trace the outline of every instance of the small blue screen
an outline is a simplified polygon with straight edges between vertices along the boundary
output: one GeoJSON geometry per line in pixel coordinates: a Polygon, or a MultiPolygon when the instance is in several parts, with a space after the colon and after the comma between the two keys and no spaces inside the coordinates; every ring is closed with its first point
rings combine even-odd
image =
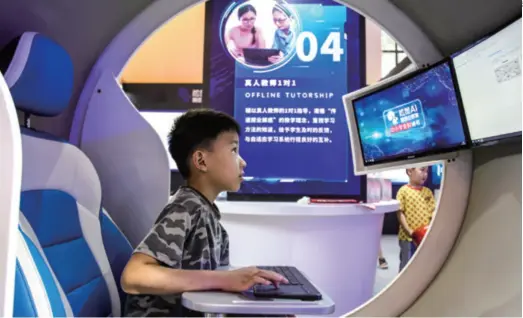
{"type": "Polygon", "coordinates": [[[467,140],[464,128],[454,82],[448,62],[445,62],[412,77],[379,91],[353,101],[355,116],[357,122],[362,149],[364,163],[367,165],[445,151],[467,145],[467,140]]]}

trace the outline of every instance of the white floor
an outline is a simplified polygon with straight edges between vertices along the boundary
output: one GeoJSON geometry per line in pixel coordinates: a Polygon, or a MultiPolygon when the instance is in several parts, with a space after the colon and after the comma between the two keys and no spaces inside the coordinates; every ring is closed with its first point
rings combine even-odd
{"type": "MultiPolygon", "coordinates": [[[[377,268],[376,274],[376,278],[374,288],[374,296],[378,293],[384,288],[388,286],[394,279],[397,276],[399,268],[399,247],[398,242],[397,235],[383,235],[381,241],[382,253],[386,259],[389,266],[388,269],[383,269],[377,268]]],[[[299,315],[296,318],[307,317],[311,316],[299,315]]],[[[376,262],[376,266],[378,266],[378,262],[376,262]]],[[[320,316],[323,317],[328,317],[326,316],[320,316]]]]}
{"type": "Polygon", "coordinates": [[[385,257],[390,268],[386,269],[377,269],[375,285],[374,286],[374,294],[378,293],[390,283],[397,276],[399,267],[399,249],[398,240],[396,235],[384,235],[381,240],[381,245],[384,257],[385,257]]]}
{"type": "MultiPolygon", "coordinates": [[[[386,259],[389,266],[388,269],[383,269],[377,268],[376,274],[376,278],[374,288],[374,296],[378,293],[384,288],[388,286],[394,279],[397,276],[399,268],[399,247],[398,242],[397,235],[383,235],[381,241],[381,245],[383,254],[386,259]]],[[[305,317],[311,317],[299,315],[298,318],[305,317]]],[[[378,266],[378,262],[376,262],[376,266],[378,266]]],[[[326,315],[321,317],[327,317],[326,315]]]]}

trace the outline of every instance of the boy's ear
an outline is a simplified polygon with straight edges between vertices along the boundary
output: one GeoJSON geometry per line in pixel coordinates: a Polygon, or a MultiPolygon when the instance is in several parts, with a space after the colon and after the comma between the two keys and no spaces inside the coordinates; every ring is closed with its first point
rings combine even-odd
{"type": "Polygon", "coordinates": [[[192,159],[192,162],[196,169],[202,172],[206,172],[207,170],[206,157],[204,152],[200,150],[198,150],[194,152],[191,159],[192,159]]]}

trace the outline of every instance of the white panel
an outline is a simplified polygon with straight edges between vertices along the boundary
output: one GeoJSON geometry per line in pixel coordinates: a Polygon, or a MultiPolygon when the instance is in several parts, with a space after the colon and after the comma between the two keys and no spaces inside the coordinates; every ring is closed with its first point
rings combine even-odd
{"type": "MultiPolygon", "coordinates": [[[[472,175],[472,152],[463,152],[455,161],[445,165],[442,182],[441,196],[436,208],[436,213],[429,230],[417,251],[404,269],[389,286],[383,289],[380,293],[356,310],[350,314],[358,317],[367,316],[382,316],[397,317],[410,307],[416,300],[429,286],[438,273],[445,262],[459,234],[467,207],[472,175]]],[[[420,316],[425,316],[425,312],[419,311],[420,316]]]]}
{"type": "Polygon", "coordinates": [[[266,217],[287,216],[305,216],[309,217],[313,216],[320,217],[345,216],[352,215],[361,215],[382,214],[399,210],[399,203],[396,199],[389,201],[384,201],[371,204],[375,209],[370,209],[364,205],[358,204],[303,204],[292,202],[267,202],[241,201],[237,202],[233,201],[215,201],[222,214],[246,215],[248,216],[259,215],[266,217]]]}
{"type": "Polygon", "coordinates": [[[101,89],[101,93],[94,94],[90,101],[82,133],[81,148],[90,159],[96,168],[102,184],[102,190],[103,206],[128,239],[133,247],[137,245],[151,228],[155,219],[168,201],[170,186],[170,172],[168,160],[162,142],[157,134],[136,109],[121,89],[114,77],[109,73],[104,73],[97,86],[101,89]]]}
{"type": "Polygon", "coordinates": [[[102,275],[107,285],[111,299],[112,310],[112,314],[115,318],[121,316],[120,299],[115,279],[112,274],[111,267],[106,255],[99,218],[95,216],[82,205],[78,204],[78,211],[80,224],[82,229],[83,235],[100,269],[102,275]]]}
{"type": "Polygon", "coordinates": [[[29,287],[30,297],[32,297],[38,317],[52,317],[53,314],[45,286],[38,269],[32,257],[31,253],[21,232],[19,233],[18,240],[17,257],[20,267],[29,287]]]}
{"type": "Polygon", "coordinates": [[[93,166],[89,160],[79,149],[72,145],[67,143],[52,141],[25,135],[22,135],[23,156],[23,172],[22,191],[38,189],[52,189],[61,190],[71,195],[78,202],[98,217],[101,199],[100,195],[101,193],[100,183],[96,172],[93,166]]]}
{"type": "Polygon", "coordinates": [[[0,73],[0,214],[1,218],[0,227],[0,317],[8,317],[12,316],[12,309],[14,290],[16,250],[18,215],[20,200],[20,194],[22,174],[22,157],[21,140],[16,112],[10,93],[2,75],[0,73]]]}
{"type": "Polygon", "coordinates": [[[173,125],[175,119],[181,116],[185,112],[153,111],[141,111],[140,113],[144,118],[151,126],[157,133],[161,140],[165,148],[165,154],[168,156],[169,166],[171,170],[178,170],[176,163],[169,153],[168,146],[168,135],[173,125]]]}
{"type": "Polygon", "coordinates": [[[42,256],[48,268],[51,269],[51,273],[59,291],[62,302],[65,308],[65,312],[67,317],[73,317],[72,309],[68,300],[61,286],[52,269],[39,242],[35,233],[30,224],[22,213],[18,213],[20,214],[19,222],[20,221],[19,225],[22,230],[27,236],[35,245],[39,252],[42,256]]]}
{"type": "MultiPolygon", "coordinates": [[[[522,246],[521,236],[522,230],[522,160],[520,144],[514,151],[520,154],[503,157],[499,150],[495,148],[482,150],[486,152],[496,151],[498,155],[488,155],[493,159],[483,164],[477,164],[474,172],[469,205],[460,236],[445,266],[428,289],[405,314],[413,317],[423,316],[440,317],[444,316],[497,317],[521,317],[522,311],[522,260],[521,256],[522,246]]],[[[444,188],[440,200],[446,200],[453,196],[447,192],[458,190],[458,184],[444,188]]],[[[444,212],[440,203],[437,219],[438,223],[444,212]]],[[[484,161],[486,156],[475,153],[475,160],[484,161]]],[[[448,178],[448,170],[443,177],[448,178]]]]}

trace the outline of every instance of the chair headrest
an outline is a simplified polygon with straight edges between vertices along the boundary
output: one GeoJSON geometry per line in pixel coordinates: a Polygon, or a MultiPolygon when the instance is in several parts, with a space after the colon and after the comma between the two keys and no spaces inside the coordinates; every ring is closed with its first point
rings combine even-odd
{"type": "Polygon", "coordinates": [[[73,65],[69,54],[58,44],[44,35],[33,32],[27,32],[11,41],[0,53],[0,70],[3,74],[12,96],[17,109],[39,116],[56,116],[67,108],[72,94],[73,86],[73,65]]]}

